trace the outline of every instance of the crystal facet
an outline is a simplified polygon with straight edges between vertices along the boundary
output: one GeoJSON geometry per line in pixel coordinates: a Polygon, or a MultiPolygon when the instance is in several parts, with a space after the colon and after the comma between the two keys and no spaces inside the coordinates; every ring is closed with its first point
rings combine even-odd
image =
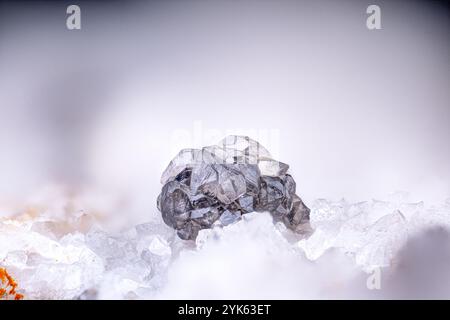
{"type": "Polygon", "coordinates": [[[182,149],[170,163],[162,175],[161,181],[164,185],[158,199],[158,208],[161,212],[165,223],[176,230],[179,237],[186,240],[192,240],[196,238],[199,230],[209,228],[217,221],[222,225],[226,225],[240,219],[241,215],[255,211],[259,212],[269,211],[276,220],[284,222],[286,226],[295,231],[309,230],[309,210],[296,194],[296,185],[292,176],[287,173],[289,166],[273,159],[268,151],[257,142],[245,136],[228,136],[217,145],[205,147],[201,149],[182,149]]]}

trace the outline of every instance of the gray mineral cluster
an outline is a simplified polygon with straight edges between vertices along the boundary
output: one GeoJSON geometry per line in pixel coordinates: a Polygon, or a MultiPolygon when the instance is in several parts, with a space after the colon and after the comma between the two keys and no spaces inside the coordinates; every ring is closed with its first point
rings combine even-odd
{"type": "Polygon", "coordinates": [[[170,163],[162,175],[161,180],[163,187],[161,193],[158,197],[157,204],[165,223],[176,230],[179,237],[185,240],[195,240],[200,229],[211,228],[214,224],[227,225],[240,219],[242,215],[251,212],[260,212],[267,211],[271,213],[275,221],[281,221],[289,228],[299,233],[309,228],[309,210],[296,193],[296,184],[292,176],[287,173],[289,166],[281,162],[274,160],[270,154],[262,145],[246,136],[228,136],[217,145],[205,147],[201,149],[182,149],[170,163]]]}

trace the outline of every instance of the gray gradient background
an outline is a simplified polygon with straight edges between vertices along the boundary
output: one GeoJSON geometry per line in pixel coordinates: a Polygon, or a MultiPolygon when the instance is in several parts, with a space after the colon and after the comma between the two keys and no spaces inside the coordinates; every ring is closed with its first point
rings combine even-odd
{"type": "Polygon", "coordinates": [[[67,1],[0,3],[0,201],[25,199],[48,183],[57,181],[80,191],[88,187],[129,200],[129,223],[147,220],[154,213],[160,174],[173,156],[173,133],[177,130],[192,130],[196,120],[205,128],[239,133],[247,130],[278,130],[279,140],[261,139],[269,150],[276,150],[279,158],[290,165],[301,195],[307,203],[319,197],[356,201],[380,198],[396,190],[408,190],[415,200],[438,201],[450,196],[450,146],[449,7],[433,1],[256,1],[78,2],[82,10],[82,31],[68,31],[65,25],[67,1]],[[382,30],[369,31],[366,27],[366,9],[369,4],[380,4],[382,15],[382,30]]]}

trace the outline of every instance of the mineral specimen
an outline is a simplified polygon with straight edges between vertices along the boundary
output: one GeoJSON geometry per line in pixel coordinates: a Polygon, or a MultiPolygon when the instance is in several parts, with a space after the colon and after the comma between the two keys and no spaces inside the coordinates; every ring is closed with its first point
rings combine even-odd
{"type": "Polygon", "coordinates": [[[23,299],[23,295],[16,292],[17,287],[17,283],[16,282],[9,274],[4,268],[0,268],[0,300],[4,299],[8,299],[19,300],[23,299]]]}
{"type": "Polygon", "coordinates": [[[444,228],[450,231],[450,199],[435,203],[413,202],[405,196],[354,203],[343,200],[318,199],[311,202],[310,223],[315,232],[310,237],[298,237],[280,221],[274,222],[270,212],[253,212],[242,215],[238,212],[224,211],[212,228],[200,230],[195,241],[184,241],[177,237],[173,229],[158,219],[114,231],[106,227],[98,217],[98,199],[104,192],[81,194],[74,200],[73,195],[46,189],[39,206],[52,208],[43,210],[33,207],[20,214],[0,203],[0,213],[7,213],[5,218],[0,217],[0,306],[2,299],[144,299],[302,299],[375,298],[403,299],[408,298],[426,298],[450,299],[449,273],[448,236],[419,237],[410,248],[407,240],[432,228],[444,228]],[[381,267],[383,273],[381,290],[367,290],[364,284],[368,278],[360,274],[360,270],[370,273],[381,267]],[[81,221],[91,221],[88,228],[82,227],[81,221]],[[337,277],[341,283],[336,290],[337,277]],[[232,223],[224,228],[219,225],[232,223]],[[82,213],[77,208],[85,208],[82,213]],[[354,290],[359,287],[364,291],[354,290]]]}
{"type": "Polygon", "coordinates": [[[261,145],[248,137],[240,136],[228,136],[217,145],[205,147],[201,149],[183,149],[170,163],[162,175],[161,180],[163,187],[157,201],[158,208],[161,212],[165,223],[176,230],[179,237],[186,240],[192,240],[196,238],[199,230],[212,227],[214,223],[226,225],[240,219],[241,215],[251,212],[269,211],[276,221],[282,221],[289,228],[300,233],[309,229],[309,210],[296,194],[296,184],[292,176],[287,173],[289,166],[273,159],[268,151],[261,145]]]}

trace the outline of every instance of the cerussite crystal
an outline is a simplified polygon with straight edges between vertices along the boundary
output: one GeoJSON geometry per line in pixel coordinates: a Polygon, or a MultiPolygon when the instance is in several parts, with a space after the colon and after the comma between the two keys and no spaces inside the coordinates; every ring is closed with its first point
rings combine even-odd
{"type": "Polygon", "coordinates": [[[292,176],[287,173],[289,166],[273,159],[268,151],[261,145],[248,137],[240,136],[228,136],[217,145],[205,147],[201,149],[183,149],[170,163],[162,175],[161,180],[163,187],[157,202],[165,223],[176,230],[179,237],[186,240],[196,239],[199,229],[209,228],[216,222],[222,225],[226,225],[240,219],[241,215],[251,212],[269,211],[276,221],[282,221],[290,229],[299,232],[309,227],[309,210],[296,194],[296,184],[292,176]]]}

